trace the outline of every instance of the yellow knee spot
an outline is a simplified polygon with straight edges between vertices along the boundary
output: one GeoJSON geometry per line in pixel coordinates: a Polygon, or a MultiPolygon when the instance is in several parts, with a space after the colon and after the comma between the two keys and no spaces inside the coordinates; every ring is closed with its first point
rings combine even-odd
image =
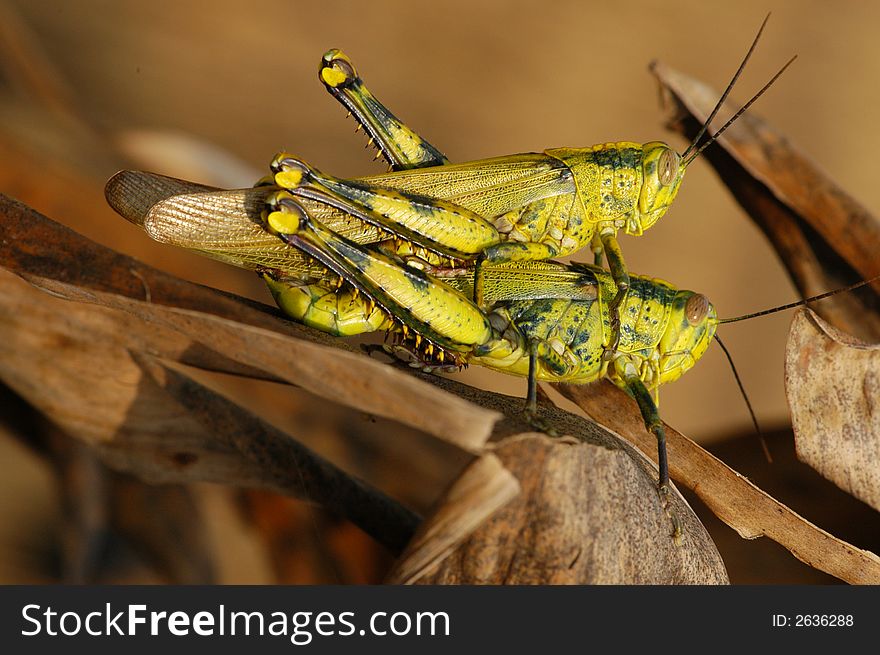
{"type": "Polygon", "coordinates": [[[287,234],[295,234],[299,229],[300,223],[300,219],[297,214],[286,211],[271,211],[266,218],[267,227],[274,233],[287,234]]]}
{"type": "Polygon", "coordinates": [[[335,88],[339,85],[345,83],[348,78],[345,72],[332,67],[326,67],[321,70],[320,74],[322,81],[330,87],[335,88]]]}
{"type": "Polygon", "coordinates": [[[303,179],[303,173],[301,170],[293,169],[288,170],[283,170],[275,174],[274,179],[276,184],[281,187],[294,189],[299,187],[303,179]]]}

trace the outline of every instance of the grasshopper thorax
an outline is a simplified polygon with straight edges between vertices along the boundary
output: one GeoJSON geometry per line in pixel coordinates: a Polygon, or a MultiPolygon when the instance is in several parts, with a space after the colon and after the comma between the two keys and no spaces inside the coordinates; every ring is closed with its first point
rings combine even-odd
{"type": "Polygon", "coordinates": [[[642,169],[643,179],[638,204],[638,211],[634,212],[634,221],[627,225],[626,233],[639,234],[652,226],[665,213],[675,198],[686,170],[686,164],[678,153],[663,142],[648,142],[642,146],[642,169]]]}
{"type": "Polygon", "coordinates": [[[705,296],[689,291],[678,291],[674,296],[666,329],[657,347],[659,356],[659,377],[658,384],[665,384],[676,380],[696,363],[706,351],[715,334],[718,322],[714,307],[705,296]]]}

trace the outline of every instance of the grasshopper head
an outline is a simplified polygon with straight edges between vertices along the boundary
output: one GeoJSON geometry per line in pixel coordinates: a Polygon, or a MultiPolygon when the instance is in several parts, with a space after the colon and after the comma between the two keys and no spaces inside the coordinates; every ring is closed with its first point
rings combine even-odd
{"type": "Polygon", "coordinates": [[[674,297],[668,323],[658,346],[660,357],[659,369],[660,373],[659,384],[671,382],[677,379],[694,365],[705,352],[715,333],[718,323],[715,309],[705,296],[689,291],[678,291],[674,297]]]}
{"type": "Polygon", "coordinates": [[[686,169],[686,165],[679,154],[663,142],[650,142],[643,145],[642,165],[643,179],[639,202],[639,210],[632,224],[628,224],[626,228],[627,233],[637,235],[654,224],[666,211],[675,198],[686,169]]]}

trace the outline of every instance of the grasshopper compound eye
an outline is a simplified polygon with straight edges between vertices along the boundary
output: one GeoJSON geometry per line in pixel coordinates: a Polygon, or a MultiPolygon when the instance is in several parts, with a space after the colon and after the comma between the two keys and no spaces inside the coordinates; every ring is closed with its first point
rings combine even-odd
{"type": "Polygon", "coordinates": [[[668,148],[662,152],[658,160],[658,180],[662,185],[667,186],[671,184],[677,177],[681,158],[679,154],[673,150],[668,148]]]}
{"type": "Polygon", "coordinates": [[[707,317],[709,310],[709,301],[707,297],[701,294],[695,294],[688,299],[685,308],[685,316],[689,325],[696,326],[703,322],[707,317]]]}

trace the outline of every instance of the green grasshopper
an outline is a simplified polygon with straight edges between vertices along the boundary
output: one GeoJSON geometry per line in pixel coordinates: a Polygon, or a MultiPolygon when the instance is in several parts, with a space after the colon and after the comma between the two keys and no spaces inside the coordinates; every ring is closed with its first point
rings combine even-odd
{"type": "Polygon", "coordinates": [[[484,293],[480,305],[473,300],[474,276],[450,268],[429,273],[411,266],[404,257],[385,251],[379,242],[360,243],[323,223],[298,197],[277,188],[219,190],[150,173],[123,171],[107,182],[107,200],[123,217],[143,227],[152,237],[261,274],[282,311],[299,322],[335,336],[350,336],[382,331],[394,334],[393,354],[424,370],[450,370],[472,363],[528,379],[527,412],[535,417],[538,380],[583,384],[607,378],[635,398],[647,428],[658,441],[659,491],[665,496],[669,482],[664,429],[658,412],[659,386],[676,380],[699,361],[713,339],[717,340],[717,326],[799,306],[873,281],[865,282],[769,310],[721,320],[706,297],[649,277],[635,276],[621,312],[620,344],[611,361],[603,354],[612,323],[610,307],[616,295],[616,284],[609,272],[592,265],[546,261],[528,261],[486,264],[481,272],[484,293]],[[281,240],[263,229],[263,215],[268,204],[284,232],[281,240]]]}
{"type": "Polygon", "coordinates": [[[147,173],[121,172],[107,183],[107,196],[112,206],[126,218],[144,227],[152,237],[261,273],[280,308],[299,322],[340,337],[385,330],[395,335],[394,353],[426,370],[449,369],[473,363],[528,379],[527,412],[535,417],[537,380],[585,383],[607,378],[630,393],[638,403],[647,427],[658,440],[660,491],[668,492],[668,469],[663,428],[657,408],[658,386],[676,380],[702,356],[713,336],[717,322],[714,309],[705,297],[644,276],[632,276],[632,284],[621,312],[621,338],[613,361],[602,356],[611,326],[610,307],[618,288],[609,273],[596,266],[540,261],[487,263],[481,272],[485,292],[480,305],[472,300],[474,277],[451,269],[429,273],[409,265],[403,257],[384,250],[378,243],[360,243],[326,226],[295,196],[283,190],[260,189],[221,191],[147,173]],[[273,210],[275,224],[283,223],[283,240],[263,231],[260,215],[265,203],[273,210]]]}
{"type": "MultiPolygon", "coordinates": [[[[388,250],[404,256],[411,265],[430,271],[445,267],[478,269],[482,263],[540,260],[568,255],[590,244],[598,265],[605,254],[617,291],[609,306],[612,324],[604,354],[610,359],[620,340],[620,308],[631,283],[617,239],[618,229],[639,236],[665,214],[676,195],[688,165],[779,77],[793,58],[726,124],[698,148],[698,144],[747,63],[766,25],[767,17],[718,104],[690,146],[680,154],[663,142],[635,143],[627,142],[607,143],[584,148],[560,148],[451,165],[439,150],[398,120],[365,86],[349,57],[335,49],[323,56],[318,76],[329,92],[351,112],[393,169],[388,174],[345,180],[324,174],[292,155],[281,153],[271,163],[272,176],[262,181],[285,189],[299,198],[307,212],[327,222],[327,213],[334,210],[388,234],[388,250]]],[[[473,297],[479,305],[482,286],[477,273],[473,297]]]]}

